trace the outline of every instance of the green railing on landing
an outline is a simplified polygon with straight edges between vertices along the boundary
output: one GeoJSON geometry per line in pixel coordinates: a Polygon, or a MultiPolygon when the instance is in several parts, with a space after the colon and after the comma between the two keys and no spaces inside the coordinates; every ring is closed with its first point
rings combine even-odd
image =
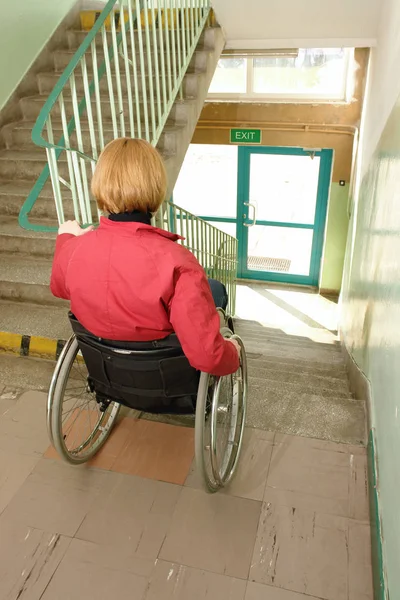
{"type": "Polygon", "coordinates": [[[172,202],[168,202],[163,213],[163,221],[161,225],[164,229],[180,235],[184,238],[180,243],[189,249],[196,257],[205,270],[209,277],[219,280],[225,285],[228,292],[229,300],[228,310],[231,315],[235,315],[236,301],[237,252],[238,241],[233,237],[207,222],[179,207],[172,202]]]}
{"type": "Polygon", "coordinates": [[[20,211],[19,222],[23,228],[39,231],[55,231],[55,227],[30,223],[29,214],[50,176],[59,224],[64,221],[65,207],[70,204],[76,219],[83,224],[91,224],[99,219],[90,194],[90,180],[98,157],[108,140],[126,136],[144,138],[155,146],[158,142],[175,100],[182,91],[182,82],[210,13],[210,0],[109,0],[90,31],[64,71],[45,104],[33,129],[32,138],[36,145],[45,148],[48,162],[20,211]],[[58,129],[61,137],[55,141],[58,129]]]}

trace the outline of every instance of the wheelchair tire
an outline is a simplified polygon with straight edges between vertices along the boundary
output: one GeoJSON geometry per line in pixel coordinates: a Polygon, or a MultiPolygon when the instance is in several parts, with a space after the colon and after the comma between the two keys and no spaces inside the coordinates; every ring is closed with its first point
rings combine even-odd
{"type": "Polygon", "coordinates": [[[79,352],[78,343],[74,334],[66,344],[58,360],[49,389],[47,409],[47,423],[50,440],[61,458],[67,462],[76,465],[84,463],[91,459],[105,443],[117,418],[121,406],[115,402],[111,402],[105,411],[101,411],[94,394],[90,391],[87,379],[87,371],[83,358],[79,352]],[[75,444],[75,439],[80,436],[84,439],[75,444]],[[72,387],[68,386],[72,381],[72,387]]]}
{"type": "Polygon", "coordinates": [[[196,410],[195,441],[196,464],[206,490],[213,493],[230,482],[236,471],[240,456],[245,425],[247,402],[247,366],[245,350],[242,340],[228,329],[224,328],[220,331],[226,337],[234,337],[241,346],[241,354],[240,367],[236,373],[225,377],[213,377],[202,372],[199,385],[196,410]],[[229,388],[224,398],[224,386],[229,388]]]}

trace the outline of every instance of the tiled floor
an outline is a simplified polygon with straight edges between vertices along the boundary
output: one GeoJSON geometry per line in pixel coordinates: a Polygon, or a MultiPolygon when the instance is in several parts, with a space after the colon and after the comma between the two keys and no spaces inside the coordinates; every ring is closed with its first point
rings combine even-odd
{"type": "Polygon", "coordinates": [[[72,467],[63,464],[49,445],[45,419],[46,394],[32,388],[45,389],[53,365],[8,358],[0,372],[0,600],[224,600],[373,600],[372,586],[367,483],[366,449],[360,443],[364,436],[364,408],[351,397],[336,340],[335,305],[316,296],[252,286],[239,287],[239,316],[253,320],[252,310],[264,315],[262,322],[242,321],[250,361],[250,410],[239,471],[231,486],[214,496],[204,493],[195,467],[193,419],[171,419],[169,424],[140,418],[126,411],[103,449],[88,466],[72,467]],[[38,373],[42,368],[45,384],[38,373]]]}
{"type": "Polygon", "coordinates": [[[365,448],[279,434],[247,428],[240,470],[232,485],[222,493],[209,495],[202,491],[193,463],[193,430],[126,417],[114,432],[105,450],[91,467],[70,467],[53,457],[53,451],[49,451],[44,419],[45,393],[27,392],[18,399],[0,398],[3,409],[0,424],[0,599],[5,600],[101,600],[113,597],[124,600],[221,600],[372,600],[372,593],[366,477],[365,448]]]}

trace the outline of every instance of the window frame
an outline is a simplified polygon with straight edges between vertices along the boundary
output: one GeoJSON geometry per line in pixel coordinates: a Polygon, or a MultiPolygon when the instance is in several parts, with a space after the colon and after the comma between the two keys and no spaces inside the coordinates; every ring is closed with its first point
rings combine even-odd
{"type": "MultiPolygon", "coordinates": [[[[284,102],[289,103],[333,103],[342,104],[349,103],[351,99],[350,95],[351,81],[350,76],[354,62],[354,48],[344,48],[345,58],[345,64],[341,92],[337,95],[316,93],[294,94],[282,93],[276,94],[258,93],[253,91],[254,85],[254,58],[260,57],[260,53],[253,55],[247,55],[234,54],[238,58],[243,58],[246,62],[246,92],[211,93],[209,92],[206,98],[206,102],[233,102],[237,101],[241,102],[280,103],[284,102]]],[[[229,58],[232,56],[222,54],[221,58],[229,58]]],[[[268,56],[274,56],[269,53],[268,56]]]]}

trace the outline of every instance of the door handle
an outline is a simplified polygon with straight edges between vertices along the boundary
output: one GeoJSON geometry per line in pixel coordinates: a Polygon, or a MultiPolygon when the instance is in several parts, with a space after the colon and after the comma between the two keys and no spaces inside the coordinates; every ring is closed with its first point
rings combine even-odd
{"type": "Polygon", "coordinates": [[[244,223],[244,226],[249,227],[251,227],[255,225],[256,223],[256,208],[254,204],[252,203],[244,203],[245,206],[252,207],[253,209],[253,222],[250,224],[244,223]]]}

